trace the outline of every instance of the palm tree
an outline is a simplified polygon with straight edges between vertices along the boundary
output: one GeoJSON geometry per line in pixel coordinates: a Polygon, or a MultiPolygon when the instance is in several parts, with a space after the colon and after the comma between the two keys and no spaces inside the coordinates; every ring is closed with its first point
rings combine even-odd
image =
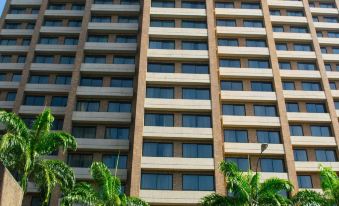
{"type": "Polygon", "coordinates": [[[134,197],[128,197],[124,194],[121,194],[121,184],[120,180],[116,175],[112,175],[110,171],[104,163],[98,162],[94,162],[91,166],[90,171],[93,178],[96,186],[94,188],[91,184],[83,182],[77,183],[73,189],[67,194],[63,198],[61,204],[63,206],[71,206],[76,203],[80,204],[84,204],[90,206],[149,206],[146,202],[134,197]]]}
{"type": "Polygon", "coordinates": [[[293,202],[295,206],[328,206],[339,205],[339,178],[335,172],[329,167],[326,167],[320,166],[321,187],[323,191],[323,193],[322,194],[311,190],[307,190],[299,191],[292,199],[293,202]]]}
{"type": "Polygon", "coordinates": [[[52,160],[44,159],[44,156],[49,155],[61,147],[65,150],[69,149],[76,150],[76,142],[74,137],[67,133],[63,132],[51,132],[51,129],[54,118],[49,109],[45,109],[40,115],[38,115],[31,128],[26,125],[23,120],[14,113],[2,111],[0,113],[0,121],[6,128],[6,132],[0,140],[0,159],[3,163],[17,178],[24,192],[26,193],[28,181],[31,181],[39,187],[43,197],[43,205],[48,205],[49,200],[53,189],[56,185],[60,185],[61,189],[64,191],[74,186],[75,180],[73,172],[64,162],[57,160],[52,160]]]}
{"type": "Polygon", "coordinates": [[[216,194],[212,194],[207,196],[203,198],[201,203],[204,206],[256,206],[263,205],[268,206],[285,205],[289,205],[290,203],[289,199],[281,194],[281,192],[286,191],[291,191],[293,188],[292,184],[287,180],[276,178],[272,178],[268,179],[261,183],[260,180],[260,174],[249,171],[247,173],[241,172],[235,164],[230,162],[223,161],[220,165],[220,170],[224,175],[226,179],[227,185],[227,191],[229,194],[227,197],[216,194]]]}

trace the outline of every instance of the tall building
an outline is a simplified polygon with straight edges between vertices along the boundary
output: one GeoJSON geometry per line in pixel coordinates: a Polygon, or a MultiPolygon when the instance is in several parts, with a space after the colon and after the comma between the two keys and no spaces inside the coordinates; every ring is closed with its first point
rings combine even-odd
{"type": "MultiPolygon", "coordinates": [[[[202,197],[214,191],[225,195],[225,185],[223,177],[218,170],[219,163],[224,159],[235,162],[243,171],[250,169],[261,172],[262,178],[277,177],[288,179],[299,189],[310,188],[320,191],[319,164],[332,167],[339,173],[338,151],[339,145],[339,0],[139,0],[7,0],[0,24],[0,108],[18,113],[28,123],[48,105],[56,117],[54,129],[70,132],[78,139],[78,151],[65,154],[58,152],[48,158],[58,158],[66,161],[74,170],[78,180],[92,181],[88,169],[93,161],[102,161],[113,170],[119,153],[118,175],[122,179],[125,192],[133,196],[139,196],[153,205],[196,205],[202,197]],[[268,148],[260,156],[262,144],[268,144],[268,148]]],[[[37,190],[32,185],[25,199],[25,205],[40,205],[37,190]]],[[[59,193],[52,196],[51,205],[58,205],[59,193]]]]}

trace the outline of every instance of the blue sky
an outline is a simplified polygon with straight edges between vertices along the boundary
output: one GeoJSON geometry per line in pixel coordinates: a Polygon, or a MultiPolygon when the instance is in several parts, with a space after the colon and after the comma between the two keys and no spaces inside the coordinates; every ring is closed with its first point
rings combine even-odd
{"type": "Polygon", "coordinates": [[[0,14],[2,14],[3,8],[5,4],[6,0],[0,0],[0,14]]]}

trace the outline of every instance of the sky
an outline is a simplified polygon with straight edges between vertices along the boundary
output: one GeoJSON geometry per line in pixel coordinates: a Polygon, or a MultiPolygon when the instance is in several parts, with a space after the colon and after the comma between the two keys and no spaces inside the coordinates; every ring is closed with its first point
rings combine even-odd
{"type": "Polygon", "coordinates": [[[6,1],[6,0],[0,0],[0,13],[1,15],[6,1]]]}

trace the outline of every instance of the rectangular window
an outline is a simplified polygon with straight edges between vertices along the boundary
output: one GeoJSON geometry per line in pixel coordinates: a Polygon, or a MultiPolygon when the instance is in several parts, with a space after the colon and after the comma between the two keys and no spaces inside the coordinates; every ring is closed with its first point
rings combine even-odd
{"type": "Polygon", "coordinates": [[[183,74],[184,73],[201,74],[208,74],[209,72],[209,68],[208,64],[191,64],[183,63],[181,69],[183,74]]]}
{"type": "Polygon", "coordinates": [[[260,160],[261,172],[277,172],[282,173],[280,172],[285,172],[283,160],[279,159],[261,158],[260,160]]]}
{"type": "Polygon", "coordinates": [[[326,113],[326,108],[325,104],[321,103],[306,103],[306,108],[307,112],[314,113],[326,113]]]}
{"type": "Polygon", "coordinates": [[[276,43],[276,49],[282,51],[287,51],[288,49],[287,44],[285,43],[276,43]]]}
{"type": "Polygon", "coordinates": [[[174,125],[174,115],[170,114],[145,114],[145,126],[156,126],[169,127],[173,127],[174,125]]]}
{"type": "Polygon", "coordinates": [[[181,8],[185,8],[198,9],[204,9],[206,8],[205,3],[205,2],[188,1],[187,1],[182,1],[181,8]]]}
{"type": "Polygon", "coordinates": [[[231,157],[227,157],[229,158],[225,158],[225,161],[230,162],[232,162],[237,165],[238,169],[243,172],[248,172],[250,168],[249,161],[249,159],[247,158],[231,157]]]}
{"type": "Polygon", "coordinates": [[[234,8],[234,3],[232,2],[216,2],[215,5],[216,8],[234,8]]]}
{"type": "Polygon", "coordinates": [[[304,15],[303,11],[287,11],[287,16],[300,16],[298,17],[304,16],[304,15]]]}
{"type": "Polygon", "coordinates": [[[175,69],[175,68],[174,64],[170,63],[148,63],[148,72],[165,73],[174,73],[175,69]]]}
{"type": "Polygon", "coordinates": [[[169,143],[148,142],[144,142],[143,145],[143,156],[152,157],[173,157],[173,144],[169,143]]]}
{"type": "Polygon", "coordinates": [[[142,173],[141,178],[141,189],[152,190],[172,190],[173,188],[173,176],[170,174],[164,174],[146,173],[142,173]]]}
{"type": "Polygon", "coordinates": [[[210,91],[209,89],[199,88],[183,88],[182,91],[182,99],[192,99],[209,100],[210,98],[210,91]]]}
{"type": "Polygon", "coordinates": [[[123,112],[127,113],[131,112],[131,103],[125,102],[110,102],[109,101],[108,106],[107,112],[123,112]]]}
{"type": "Polygon", "coordinates": [[[105,64],[106,62],[106,56],[102,55],[89,55],[85,56],[84,62],[87,63],[105,64]]]}
{"type": "Polygon", "coordinates": [[[314,63],[310,63],[298,62],[297,65],[298,70],[316,70],[316,65],[314,63]]]}
{"type": "Polygon", "coordinates": [[[295,86],[294,82],[283,82],[283,90],[295,90],[295,86]]]}
{"type": "Polygon", "coordinates": [[[260,91],[269,92],[273,92],[273,86],[271,82],[263,82],[255,81],[251,81],[251,91],[260,91]]]}
{"type": "Polygon", "coordinates": [[[117,35],[116,38],[115,42],[118,43],[136,43],[137,41],[137,37],[134,35],[117,35]]]}
{"type": "Polygon", "coordinates": [[[55,84],[69,85],[71,82],[71,76],[58,75],[57,77],[56,75],[55,84]]]}
{"type": "Polygon", "coordinates": [[[207,25],[206,21],[189,20],[182,20],[181,23],[181,27],[184,28],[207,28],[207,25]]]}
{"type": "Polygon", "coordinates": [[[44,25],[44,26],[57,27],[61,27],[62,25],[62,20],[45,20],[44,25]]]}
{"type": "Polygon", "coordinates": [[[119,16],[118,19],[118,23],[130,23],[137,24],[138,22],[138,17],[130,16],[119,16]]]}
{"type": "Polygon", "coordinates": [[[116,87],[129,88],[133,88],[133,79],[120,79],[112,78],[111,80],[110,87],[116,87]]]}
{"type": "Polygon", "coordinates": [[[152,0],[151,6],[153,7],[166,8],[175,8],[175,2],[173,1],[166,1],[152,0]]]}
{"type": "Polygon", "coordinates": [[[100,105],[99,101],[78,101],[76,107],[76,111],[91,112],[99,112],[100,105]]]}
{"type": "Polygon", "coordinates": [[[298,175],[297,178],[299,188],[313,188],[313,185],[312,181],[311,176],[307,175],[298,175]]]}
{"type": "Polygon", "coordinates": [[[91,18],[91,22],[102,23],[110,23],[111,21],[111,17],[109,16],[92,16],[91,18]]]}
{"type": "Polygon", "coordinates": [[[88,42],[108,42],[108,35],[89,35],[87,41],[88,42]]]}
{"type": "Polygon", "coordinates": [[[273,32],[284,32],[284,27],[282,26],[273,26],[273,32]]]}
{"type": "Polygon", "coordinates": [[[75,138],[88,139],[96,139],[96,127],[92,126],[76,126],[72,128],[72,134],[75,138]]]}
{"type": "Polygon", "coordinates": [[[150,25],[150,27],[165,27],[174,28],[175,26],[175,21],[173,20],[151,20],[150,25]]]}
{"type": "Polygon", "coordinates": [[[336,162],[337,158],[336,159],[336,154],[335,150],[323,149],[317,149],[315,150],[316,156],[316,161],[321,162],[336,162]]]}
{"type": "Polygon", "coordinates": [[[182,47],[181,45],[182,50],[208,50],[208,44],[205,42],[200,42],[186,41],[182,41],[182,47]]]}
{"type": "Polygon", "coordinates": [[[245,105],[243,104],[223,104],[222,107],[223,115],[227,115],[242,116],[246,116],[245,107],[245,105]]]}
{"type": "Polygon", "coordinates": [[[67,106],[67,102],[68,98],[67,96],[53,96],[51,102],[51,106],[65,107],[67,106]]]}
{"type": "Polygon", "coordinates": [[[135,57],[133,56],[114,56],[113,60],[113,64],[135,64],[135,57]]]}
{"type": "Polygon", "coordinates": [[[96,77],[82,77],[80,80],[80,86],[96,87],[102,87],[102,78],[100,77],[94,78],[96,77]]]}
{"type": "Polygon", "coordinates": [[[115,154],[104,154],[102,157],[102,162],[110,169],[116,169],[114,168],[121,169],[127,169],[127,165],[128,157],[127,155],[119,155],[119,156],[115,154]]]}
{"type": "Polygon", "coordinates": [[[183,158],[212,158],[213,156],[213,152],[212,145],[210,144],[183,144],[182,146],[183,154],[183,158]]]}
{"type": "Polygon", "coordinates": [[[225,67],[240,68],[241,66],[241,64],[239,59],[221,59],[219,62],[220,67],[225,67]]]}
{"type": "Polygon", "coordinates": [[[171,40],[150,40],[149,44],[149,48],[152,49],[175,49],[175,42],[171,40]]]}
{"type": "Polygon", "coordinates": [[[146,92],[146,98],[158,98],[169,99],[173,99],[174,97],[174,88],[162,87],[147,87],[146,92]]]}
{"type": "Polygon", "coordinates": [[[276,131],[267,131],[259,130],[255,132],[257,133],[256,134],[258,143],[263,143],[276,144],[280,144],[280,132],[276,131]]]}
{"type": "Polygon", "coordinates": [[[105,133],[105,139],[121,139],[125,140],[129,139],[129,128],[121,127],[107,127],[105,133]]]}
{"type": "Polygon", "coordinates": [[[316,125],[312,125],[310,126],[311,130],[311,135],[314,136],[321,136],[328,137],[332,136],[332,131],[330,127],[328,126],[316,125]]]}
{"type": "Polygon", "coordinates": [[[208,115],[193,115],[183,114],[182,117],[182,126],[185,127],[203,128],[211,128],[211,117],[208,115]]]}
{"type": "Polygon", "coordinates": [[[283,70],[291,70],[291,64],[288,62],[279,62],[279,68],[283,70]]]}
{"type": "Polygon", "coordinates": [[[294,136],[304,136],[303,129],[301,125],[290,125],[290,132],[291,134],[289,135],[294,136]]]}
{"type": "Polygon", "coordinates": [[[64,40],[64,45],[78,45],[78,38],[76,37],[66,37],[64,40]]]}
{"type": "Polygon", "coordinates": [[[93,159],[93,155],[91,154],[69,154],[68,157],[68,165],[72,166],[70,167],[88,168],[91,166],[93,159]]]}
{"type": "Polygon", "coordinates": [[[261,8],[259,3],[241,3],[241,8],[244,9],[260,9],[261,8]]]}
{"type": "Polygon", "coordinates": [[[41,37],[39,41],[39,44],[43,44],[54,45],[58,44],[58,38],[56,37],[41,37]]]}
{"type": "Polygon", "coordinates": [[[320,83],[316,82],[302,82],[302,87],[304,91],[321,91],[321,87],[320,83]]]}
{"type": "Polygon", "coordinates": [[[294,160],[297,161],[308,161],[307,151],[304,149],[295,149],[293,150],[294,154],[294,160]]]}
{"type": "Polygon", "coordinates": [[[294,44],[294,50],[297,51],[312,51],[312,49],[311,45],[305,44],[294,44]]]}
{"type": "Polygon", "coordinates": [[[243,22],[243,26],[246,27],[262,28],[263,26],[263,22],[260,20],[244,20],[243,22]]]}
{"type": "Polygon", "coordinates": [[[231,20],[227,19],[229,20],[223,19],[217,19],[217,26],[232,27],[236,27],[236,22],[235,20],[231,20]]]}
{"type": "Polygon", "coordinates": [[[16,96],[16,92],[7,92],[6,99],[6,101],[15,101],[16,96]]]}
{"type": "Polygon", "coordinates": [[[254,105],[254,115],[257,116],[271,116],[273,117],[277,116],[276,107],[273,105],[254,105]]]}
{"type": "Polygon", "coordinates": [[[11,81],[14,82],[20,82],[21,80],[21,74],[13,74],[12,77],[11,81]]]}
{"type": "Polygon", "coordinates": [[[299,112],[299,107],[298,103],[286,103],[286,106],[287,112],[299,112]]]}
{"type": "Polygon", "coordinates": [[[43,96],[26,96],[25,99],[24,105],[25,103],[25,105],[34,106],[44,106],[45,101],[45,97],[43,96]]]}
{"type": "Polygon", "coordinates": [[[251,68],[263,68],[265,69],[270,68],[270,64],[268,60],[261,60],[249,59],[248,62],[248,67],[251,68]]]}
{"type": "Polygon", "coordinates": [[[290,28],[290,32],[295,33],[308,33],[308,29],[304,27],[299,27],[291,26],[290,28]]]}
{"type": "Polygon", "coordinates": [[[52,64],[54,60],[54,57],[53,56],[41,55],[37,55],[36,57],[35,55],[34,63],[39,63],[52,64]]]}
{"type": "Polygon", "coordinates": [[[246,47],[266,47],[266,42],[267,41],[263,40],[247,39],[246,42],[246,47]]]}
{"type": "Polygon", "coordinates": [[[243,91],[243,85],[242,81],[221,81],[221,88],[222,90],[237,91],[243,91]]]}
{"type": "Polygon", "coordinates": [[[48,84],[48,82],[49,76],[37,75],[32,75],[31,77],[30,75],[29,83],[36,84],[48,84]]]}
{"type": "Polygon", "coordinates": [[[214,189],[214,176],[212,175],[192,175],[184,174],[183,176],[182,174],[183,182],[183,188],[181,188],[185,191],[213,191],[214,189]]]}
{"type": "Polygon", "coordinates": [[[240,130],[226,129],[228,130],[224,130],[224,141],[227,142],[233,142],[244,143],[248,143],[248,132],[245,130],[240,130]]]}
{"type": "Polygon", "coordinates": [[[239,46],[238,39],[218,39],[218,46],[233,46],[237,47],[239,46]]]}
{"type": "Polygon", "coordinates": [[[61,56],[59,62],[61,64],[74,64],[75,58],[74,56],[61,56]]]}

